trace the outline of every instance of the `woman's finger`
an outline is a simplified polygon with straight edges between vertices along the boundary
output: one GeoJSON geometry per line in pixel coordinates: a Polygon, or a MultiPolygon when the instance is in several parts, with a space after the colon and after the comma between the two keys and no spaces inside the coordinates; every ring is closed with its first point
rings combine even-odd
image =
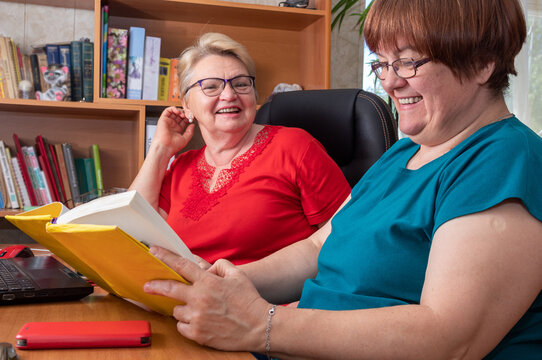
{"type": "Polygon", "coordinates": [[[194,283],[207,273],[199,267],[199,265],[168,250],[157,246],[152,246],[149,251],[157,258],[166,264],[171,268],[178,273],[185,279],[189,282],[194,283]]]}

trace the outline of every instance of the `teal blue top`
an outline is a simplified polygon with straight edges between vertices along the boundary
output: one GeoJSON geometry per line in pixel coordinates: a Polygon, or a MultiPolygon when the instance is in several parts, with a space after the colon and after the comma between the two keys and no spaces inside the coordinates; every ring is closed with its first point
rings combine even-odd
{"type": "MultiPolygon", "coordinates": [[[[542,222],[542,139],[514,117],[484,127],[442,156],[416,170],[406,170],[406,164],[420,147],[409,139],[402,139],[383,155],[352,190],[352,200],[332,219],[332,231],[321,250],[318,261],[319,272],[316,277],[305,282],[299,307],[333,310],[360,309],[419,303],[433,235],[442,224],[454,218],[486,210],[510,198],[520,199],[532,215],[542,222]]],[[[542,355],[542,292],[527,312],[487,359],[540,359],[542,355]]]]}

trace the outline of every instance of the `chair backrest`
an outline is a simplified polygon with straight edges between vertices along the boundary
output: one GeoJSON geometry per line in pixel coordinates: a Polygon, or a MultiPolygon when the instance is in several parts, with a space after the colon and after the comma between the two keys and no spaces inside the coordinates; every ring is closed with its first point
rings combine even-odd
{"type": "Polygon", "coordinates": [[[270,101],[261,106],[256,115],[255,122],[259,124],[279,125],[302,128],[322,143],[330,156],[339,165],[350,185],[354,186],[368,169],[397,139],[397,127],[390,108],[379,96],[359,89],[328,89],[324,90],[309,90],[285,92],[275,94],[270,101]]]}

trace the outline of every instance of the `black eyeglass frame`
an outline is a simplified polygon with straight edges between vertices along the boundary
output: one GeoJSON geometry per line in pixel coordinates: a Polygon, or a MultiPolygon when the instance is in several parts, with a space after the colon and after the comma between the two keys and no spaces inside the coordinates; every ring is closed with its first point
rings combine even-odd
{"type": "Polygon", "coordinates": [[[381,69],[385,66],[387,70],[391,65],[397,77],[404,79],[408,79],[414,77],[417,73],[417,69],[421,66],[431,61],[431,58],[424,58],[416,61],[412,58],[399,58],[391,63],[385,62],[376,61],[371,63],[371,69],[380,80],[385,80],[385,76],[379,75],[379,70],[381,75],[382,73],[381,69]],[[412,63],[413,71],[414,71],[413,75],[405,77],[398,74],[398,69],[393,65],[399,62],[403,62],[408,61],[412,63]]]}
{"type": "Polygon", "coordinates": [[[185,92],[185,96],[188,92],[188,91],[197,85],[199,85],[201,90],[204,95],[211,97],[219,96],[224,90],[226,86],[226,83],[229,83],[233,91],[237,94],[247,94],[255,88],[255,77],[250,75],[237,75],[237,76],[227,79],[213,77],[201,79],[189,86],[185,92]],[[218,94],[214,95],[207,95],[202,87],[202,82],[206,80],[212,80],[219,80],[223,81],[222,89],[218,94]],[[238,92],[233,85],[231,81],[242,77],[251,79],[251,84],[250,89],[246,92],[238,92]]]}

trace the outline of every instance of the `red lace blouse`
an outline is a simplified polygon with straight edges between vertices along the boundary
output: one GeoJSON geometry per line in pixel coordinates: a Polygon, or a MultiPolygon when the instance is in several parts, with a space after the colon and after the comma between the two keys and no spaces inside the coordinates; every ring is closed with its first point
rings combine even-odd
{"type": "Polygon", "coordinates": [[[204,156],[204,149],[188,151],[177,157],[166,174],[161,190],[159,206],[168,213],[167,221],[194,253],[212,263],[220,258],[225,258],[236,264],[247,263],[264,257],[290,244],[305,238],[318,229],[316,225],[330,218],[350,193],[350,187],[336,163],[329,157],[320,143],[302,129],[266,125],[257,135],[252,147],[232,161],[231,168],[222,170],[213,189],[209,189],[209,183],[216,169],[207,163],[204,156]]]}

